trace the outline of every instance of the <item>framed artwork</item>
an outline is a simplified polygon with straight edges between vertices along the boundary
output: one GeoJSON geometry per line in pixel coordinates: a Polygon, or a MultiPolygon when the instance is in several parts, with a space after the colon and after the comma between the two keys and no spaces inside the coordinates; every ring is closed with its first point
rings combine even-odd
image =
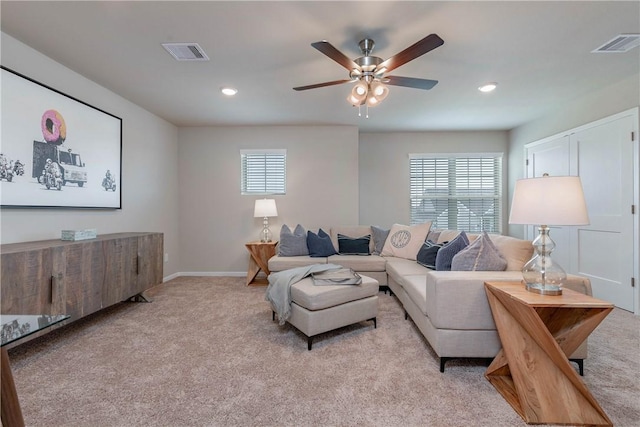
{"type": "Polygon", "coordinates": [[[0,199],[2,208],[78,208],[121,209],[122,119],[0,65],[1,71],[1,112],[0,199]]]}

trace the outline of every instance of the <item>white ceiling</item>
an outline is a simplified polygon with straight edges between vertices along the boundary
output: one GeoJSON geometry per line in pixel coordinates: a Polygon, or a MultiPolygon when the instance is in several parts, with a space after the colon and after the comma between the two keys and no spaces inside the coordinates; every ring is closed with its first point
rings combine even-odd
{"type": "MultiPolygon", "coordinates": [[[[65,2],[1,1],[1,30],[79,73],[178,126],[205,125],[357,125],[361,131],[393,131],[510,129],[537,118],[554,107],[588,93],[640,73],[640,47],[620,54],[595,54],[590,52],[620,33],[640,33],[640,1],[472,2],[287,1],[283,2],[162,1],[65,2]],[[375,39],[374,55],[386,59],[431,33],[437,33],[446,43],[389,74],[439,80],[439,84],[429,91],[392,86],[387,100],[370,112],[370,118],[358,117],[357,110],[345,101],[351,85],[347,84],[296,92],[291,87],[347,78],[346,70],[310,46],[313,41],[327,40],[352,59],[360,55],[357,42],[366,36],[375,39]],[[177,62],[161,47],[162,42],[198,42],[211,59],[207,62],[177,62]],[[482,95],[476,88],[487,81],[499,82],[497,91],[482,95]],[[226,85],[236,86],[239,92],[233,99],[223,96],[218,89],[226,85]]],[[[30,70],[15,70],[28,76],[30,70]]]]}

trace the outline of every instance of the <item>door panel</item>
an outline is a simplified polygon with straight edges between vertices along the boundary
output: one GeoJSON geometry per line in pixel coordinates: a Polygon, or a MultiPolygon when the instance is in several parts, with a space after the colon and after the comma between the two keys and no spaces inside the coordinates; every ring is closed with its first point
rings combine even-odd
{"type": "Polygon", "coordinates": [[[630,211],[633,200],[633,147],[631,139],[633,124],[631,117],[627,116],[586,129],[574,135],[577,145],[578,171],[582,181],[591,225],[580,228],[577,237],[578,274],[584,275],[590,278],[592,284],[594,296],[613,302],[618,307],[634,311],[633,289],[631,285],[633,274],[633,216],[630,211]]]}
{"type": "Polygon", "coordinates": [[[570,153],[569,136],[567,135],[530,148],[527,151],[528,166],[527,177],[540,177],[546,173],[552,176],[565,176],[570,174],[570,153]]]}

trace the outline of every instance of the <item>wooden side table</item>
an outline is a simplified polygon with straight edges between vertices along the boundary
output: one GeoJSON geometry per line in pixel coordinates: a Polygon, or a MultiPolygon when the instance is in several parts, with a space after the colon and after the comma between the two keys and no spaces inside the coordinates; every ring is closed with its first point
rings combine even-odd
{"type": "Polygon", "coordinates": [[[277,244],[277,240],[272,242],[250,242],[245,244],[245,245],[251,256],[249,262],[246,283],[247,286],[253,283],[260,270],[264,271],[267,276],[271,273],[268,268],[268,260],[275,255],[275,249],[277,244]]]}
{"type": "Polygon", "coordinates": [[[610,420],[567,359],[613,309],[613,304],[565,288],[560,296],[542,295],[526,291],[524,285],[518,282],[485,282],[485,289],[502,345],[501,350],[486,371],[485,376],[525,422],[532,424],[612,425],[610,420]]]}

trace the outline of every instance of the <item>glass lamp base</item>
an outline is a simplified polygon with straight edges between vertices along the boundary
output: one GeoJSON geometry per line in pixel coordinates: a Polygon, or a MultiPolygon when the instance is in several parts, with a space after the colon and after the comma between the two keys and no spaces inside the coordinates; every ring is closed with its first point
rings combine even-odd
{"type": "Polygon", "coordinates": [[[562,295],[562,290],[561,286],[557,285],[544,285],[540,283],[528,283],[524,282],[525,288],[527,291],[544,295],[562,295]]]}
{"type": "Polygon", "coordinates": [[[551,253],[555,247],[555,242],[550,238],[548,226],[543,225],[538,228],[539,234],[532,242],[535,252],[534,257],[525,264],[522,271],[523,275],[523,280],[526,290],[532,292],[544,295],[562,295],[562,287],[566,280],[566,274],[563,268],[557,263],[552,260],[551,253]]]}
{"type": "Polygon", "coordinates": [[[269,228],[268,219],[267,217],[264,217],[263,224],[263,228],[260,235],[260,242],[265,243],[271,242],[272,240],[272,234],[269,228]]]}

